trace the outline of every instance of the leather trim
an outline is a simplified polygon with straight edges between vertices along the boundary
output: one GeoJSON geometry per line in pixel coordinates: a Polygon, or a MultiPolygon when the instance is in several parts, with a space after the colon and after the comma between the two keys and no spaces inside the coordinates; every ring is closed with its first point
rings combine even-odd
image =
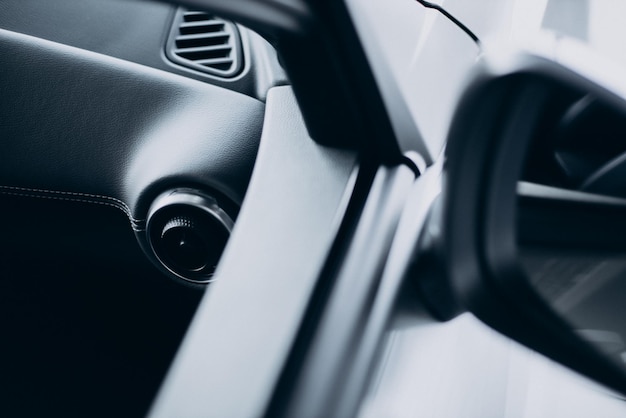
{"type": "Polygon", "coordinates": [[[142,231],[145,226],[145,219],[139,220],[134,218],[131,213],[130,208],[122,201],[113,197],[75,192],[49,190],[37,189],[0,185],[0,194],[5,195],[46,199],[86,203],[103,205],[113,207],[122,211],[128,218],[134,231],[142,231]]]}
{"type": "Polygon", "coordinates": [[[90,203],[115,207],[127,214],[134,229],[140,229],[153,198],[168,189],[176,187],[197,187],[207,191],[215,191],[238,205],[243,200],[255,159],[263,123],[264,104],[240,93],[107,56],[0,29],[0,55],[4,58],[0,82],[0,189],[1,194],[90,203]]]}

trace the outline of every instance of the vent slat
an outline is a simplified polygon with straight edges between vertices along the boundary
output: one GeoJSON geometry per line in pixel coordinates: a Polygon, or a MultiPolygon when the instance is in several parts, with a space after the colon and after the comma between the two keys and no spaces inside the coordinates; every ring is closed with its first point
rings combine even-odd
{"type": "Polygon", "coordinates": [[[210,59],[200,60],[196,61],[197,64],[204,65],[215,65],[228,64],[232,64],[234,59],[230,58],[217,58],[215,59],[210,59]]]}
{"type": "Polygon", "coordinates": [[[211,15],[205,12],[185,12],[183,15],[183,20],[186,22],[192,22],[206,20],[211,20],[215,18],[211,15]]]}
{"type": "Polygon", "coordinates": [[[210,19],[208,20],[185,22],[181,23],[179,27],[182,28],[200,27],[204,26],[219,25],[224,26],[225,21],[214,19],[210,19]]]}
{"type": "Polygon", "coordinates": [[[201,47],[181,49],[173,51],[178,55],[182,57],[193,61],[209,59],[216,58],[225,58],[229,56],[231,52],[232,48],[229,46],[212,46],[208,47],[201,47]]]}
{"type": "Polygon", "coordinates": [[[215,46],[208,46],[188,48],[178,49],[173,52],[178,53],[194,53],[198,52],[199,53],[204,52],[219,51],[221,50],[226,51],[230,51],[232,48],[228,45],[219,45],[215,46]]]}
{"type": "Polygon", "coordinates": [[[224,71],[230,69],[232,66],[232,62],[223,62],[225,63],[209,64],[204,64],[204,65],[214,69],[222,70],[224,71]]]}
{"type": "Polygon", "coordinates": [[[222,31],[220,34],[208,34],[186,35],[177,37],[175,40],[176,47],[179,49],[188,48],[205,47],[216,46],[221,45],[221,46],[229,44],[229,40],[230,36],[222,31]]]}
{"type": "Polygon", "coordinates": [[[213,21],[200,21],[202,22],[185,23],[181,25],[179,30],[182,35],[189,35],[194,34],[216,32],[223,31],[225,26],[223,22],[213,21]]]}
{"type": "Polygon", "coordinates": [[[217,37],[224,36],[228,37],[230,35],[228,33],[224,31],[219,32],[203,33],[187,35],[181,35],[176,37],[176,40],[184,40],[197,39],[212,38],[217,37]]]}

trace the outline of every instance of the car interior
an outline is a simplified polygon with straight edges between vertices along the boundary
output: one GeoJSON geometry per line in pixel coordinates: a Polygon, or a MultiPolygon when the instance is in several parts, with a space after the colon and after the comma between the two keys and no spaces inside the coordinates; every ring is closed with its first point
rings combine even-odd
{"type": "Polygon", "coordinates": [[[576,42],[583,41],[600,9],[594,0],[520,2],[395,0],[391,1],[225,0],[4,0],[0,1],[0,211],[4,219],[0,241],[0,329],[3,333],[0,366],[0,416],[304,417],[506,417],[625,416],[626,346],[622,322],[625,231],[620,221],[626,198],[622,177],[626,147],[626,88],[617,71],[576,42]],[[498,50],[500,39],[540,28],[553,34],[530,46],[498,50]]]}

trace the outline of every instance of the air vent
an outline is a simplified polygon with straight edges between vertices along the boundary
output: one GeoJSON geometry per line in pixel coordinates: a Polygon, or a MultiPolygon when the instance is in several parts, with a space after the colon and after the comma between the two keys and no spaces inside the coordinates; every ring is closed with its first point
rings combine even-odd
{"type": "Polygon", "coordinates": [[[166,55],[172,61],[180,65],[208,74],[225,78],[232,78],[240,73],[243,65],[241,42],[238,30],[235,24],[204,12],[179,9],[175,16],[174,21],[166,47],[166,55]]]}

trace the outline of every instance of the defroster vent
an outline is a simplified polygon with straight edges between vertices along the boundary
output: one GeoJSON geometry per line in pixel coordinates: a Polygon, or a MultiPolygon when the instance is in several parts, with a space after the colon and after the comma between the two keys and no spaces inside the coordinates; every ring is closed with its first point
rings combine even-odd
{"type": "Polygon", "coordinates": [[[240,73],[243,65],[241,41],[237,27],[233,23],[204,12],[179,9],[175,16],[174,21],[166,47],[166,55],[172,61],[178,64],[204,73],[225,78],[234,77],[240,73]]]}

